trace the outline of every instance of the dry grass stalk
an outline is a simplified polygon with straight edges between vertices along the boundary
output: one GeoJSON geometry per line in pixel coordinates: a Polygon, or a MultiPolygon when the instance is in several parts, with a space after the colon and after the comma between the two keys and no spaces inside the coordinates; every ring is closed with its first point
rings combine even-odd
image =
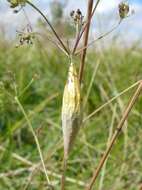
{"type": "MultiPolygon", "coordinates": [[[[86,29],[84,33],[84,47],[86,47],[88,43],[89,32],[90,28],[92,13],[93,4],[93,0],[89,0],[88,3],[87,18],[87,24],[88,22],[86,29]]],[[[81,61],[79,73],[79,79],[80,83],[81,83],[83,75],[84,66],[85,64],[85,60],[87,49],[84,49],[82,52],[81,57],[81,61]]]]}
{"type": "MultiPolygon", "coordinates": [[[[88,26],[88,25],[96,10],[100,1],[101,0],[97,0],[96,4],[95,5],[91,14],[91,16],[89,20],[88,19],[88,23],[87,21],[79,36],[77,39],[75,44],[73,50],[72,54],[75,54],[76,50],[81,39],[83,34],[88,26]]],[[[88,4],[89,6],[89,3],[88,4]]],[[[88,8],[88,10],[89,10],[89,9],[88,8]]]]}
{"type": "Polygon", "coordinates": [[[98,165],[97,169],[96,169],[90,182],[89,185],[86,189],[87,190],[92,190],[94,183],[95,183],[98,176],[106,160],[112,149],[112,146],[113,148],[115,142],[119,135],[122,130],[124,124],[128,117],[128,116],[137,100],[142,90],[142,82],[141,80],[139,85],[127,106],[126,110],[125,110],[123,115],[119,123],[113,136],[112,137],[112,138],[109,145],[106,150],[98,165]]]}
{"type": "Polygon", "coordinates": [[[43,13],[44,12],[40,11],[40,9],[31,2],[27,0],[26,1],[27,5],[28,4],[40,14],[44,19],[49,26],[53,33],[56,38],[65,52],[66,52],[68,56],[69,52],[67,48],[60,37],[59,36],[58,34],[52,25],[47,18],[43,13]]]}

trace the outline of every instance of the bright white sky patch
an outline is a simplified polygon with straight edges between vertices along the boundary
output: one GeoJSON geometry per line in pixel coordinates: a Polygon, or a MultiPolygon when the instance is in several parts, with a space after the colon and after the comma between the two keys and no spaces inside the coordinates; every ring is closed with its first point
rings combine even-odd
{"type": "MultiPolygon", "coordinates": [[[[118,4],[122,1],[120,0],[101,0],[97,10],[97,13],[92,23],[94,27],[98,27],[94,29],[98,31],[100,30],[99,25],[104,25],[104,28],[102,28],[102,31],[107,30],[116,23],[119,17],[118,16],[118,4]]],[[[22,12],[17,14],[13,14],[12,10],[10,9],[6,0],[0,0],[0,28],[5,27],[6,33],[9,34],[14,34],[16,30],[25,25],[26,25],[26,20],[23,15],[22,12]]],[[[124,23],[117,31],[117,32],[124,33],[122,32],[127,33],[126,37],[131,36],[133,35],[135,39],[141,36],[142,34],[142,26],[141,22],[142,18],[142,5],[139,4],[134,1],[129,1],[131,2],[130,6],[135,10],[135,15],[131,16],[130,18],[126,19],[124,23]]],[[[69,0],[68,3],[67,7],[65,9],[65,15],[69,17],[70,11],[75,10],[79,7],[82,11],[84,15],[85,14],[87,7],[87,0],[69,0]]],[[[50,16],[49,6],[50,4],[53,0],[33,0],[33,1],[37,6],[41,8],[46,15],[50,16]]],[[[40,16],[28,6],[26,8],[30,21],[34,24],[40,16]]],[[[68,0],[59,0],[63,3],[67,1],[68,0]]],[[[132,40],[132,37],[129,39],[132,40]]]]}
{"type": "Polygon", "coordinates": [[[97,12],[101,12],[99,13],[104,12],[108,12],[113,10],[111,9],[117,8],[119,3],[122,1],[118,0],[111,0],[105,1],[107,0],[102,0],[98,6],[97,12]]]}

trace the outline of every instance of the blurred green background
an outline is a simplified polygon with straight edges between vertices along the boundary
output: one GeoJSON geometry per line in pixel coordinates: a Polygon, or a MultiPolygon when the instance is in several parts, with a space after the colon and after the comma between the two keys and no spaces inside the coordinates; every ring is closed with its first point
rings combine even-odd
{"type": "MultiPolygon", "coordinates": [[[[43,190],[48,189],[46,186],[46,180],[40,164],[40,158],[33,137],[25,119],[14,99],[17,93],[20,101],[26,112],[39,140],[51,182],[57,190],[60,189],[60,179],[62,171],[63,145],[62,141],[61,118],[61,110],[63,89],[66,81],[69,64],[68,58],[63,54],[49,42],[47,37],[49,33],[46,29],[43,22],[39,21],[38,26],[42,35],[37,37],[36,35],[32,45],[26,45],[15,48],[18,40],[7,40],[2,33],[0,39],[0,190],[36,190],[38,189],[43,190]]],[[[106,49],[103,41],[99,41],[94,48],[89,48],[88,54],[86,58],[86,64],[82,88],[82,94],[84,102],[88,92],[89,95],[86,102],[86,108],[84,112],[84,118],[120,92],[126,89],[137,81],[141,79],[142,67],[142,49],[138,42],[133,43],[128,48],[118,44],[115,38],[106,49]],[[94,76],[95,70],[97,74],[94,76]]],[[[127,104],[135,89],[133,88],[109,104],[84,123],[79,133],[72,152],[69,159],[67,174],[67,190],[79,190],[83,189],[99,161],[107,145],[108,138],[115,129],[127,104]]],[[[141,96],[129,116],[122,133],[119,137],[98,179],[94,189],[101,190],[140,190],[142,183],[142,137],[142,98],[141,96]]],[[[67,22],[55,19],[58,22],[52,22],[60,35],[64,32],[67,38],[72,38],[74,34],[74,27],[67,22]]],[[[77,69],[79,68],[80,58],[79,56],[74,59],[77,69]]],[[[60,15],[54,13],[55,17],[60,15]]]]}

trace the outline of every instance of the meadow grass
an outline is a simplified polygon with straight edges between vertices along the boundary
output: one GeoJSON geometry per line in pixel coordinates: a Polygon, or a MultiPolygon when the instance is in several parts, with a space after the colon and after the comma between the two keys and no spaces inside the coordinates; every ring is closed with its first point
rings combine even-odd
{"type": "MultiPolygon", "coordinates": [[[[68,62],[67,58],[52,47],[39,43],[26,47],[15,48],[13,43],[10,44],[1,40],[0,51],[0,139],[1,142],[0,149],[0,189],[9,190],[24,189],[35,190],[37,189],[44,190],[46,186],[46,179],[42,169],[38,152],[33,137],[26,121],[14,98],[17,95],[27,115],[38,138],[46,165],[47,170],[50,180],[57,190],[61,188],[59,186],[62,170],[63,147],[61,125],[61,112],[62,96],[68,68],[68,62]]],[[[118,93],[124,90],[140,79],[142,70],[141,63],[142,58],[141,49],[135,45],[127,49],[120,49],[112,43],[108,49],[105,49],[100,52],[95,50],[90,50],[87,56],[83,82],[84,87],[83,91],[84,97],[89,88],[89,95],[87,99],[84,118],[106,102],[111,98],[117,96],[118,93]],[[91,80],[96,66],[100,62],[90,89],[89,86],[91,80]]],[[[91,118],[85,122],[80,131],[74,147],[68,162],[68,166],[66,184],[68,190],[80,190],[84,188],[94,169],[97,165],[103,152],[106,148],[109,136],[111,133],[110,128],[113,132],[130,97],[136,88],[134,88],[112,102],[91,118]]],[[[142,182],[142,164],[141,160],[142,154],[141,139],[142,131],[141,127],[142,121],[142,117],[141,113],[142,107],[142,98],[140,98],[131,113],[122,134],[118,138],[116,143],[96,184],[96,189],[103,190],[134,190],[138,189],[142,182]]],[[[77,57],[75,63],[79,68],[77,57]]]]}

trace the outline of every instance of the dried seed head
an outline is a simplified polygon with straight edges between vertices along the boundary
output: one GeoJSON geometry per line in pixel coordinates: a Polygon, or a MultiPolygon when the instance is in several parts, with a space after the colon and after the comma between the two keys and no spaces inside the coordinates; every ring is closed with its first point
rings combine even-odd
{"type": "MultiPolygon", "coordinates": [[[[10,8],[14,9],[18,7],[19,6],[23,7],[24,5],[25,7],[26,1],[27,0],[7,0],[10,4],[10,8]]],[[[17,10],[14,10],[14,13],[18,13],[21,9],[17,10]]]]}
{"type": "Polygon", "coordinates": [[[73,17],[75,13],[75,11],[73,9],[70,13],[70,15],[73,19],[73,17]]]}
{"type": "Polygon", "coordinates": [[[123,2],[119,4],[119,14],[121,19],[123,19],[127,17],[129,12],[129,5],[127,3],[123,2]]]}
{"type": "Polygon", "coordinates": [[[77,11],[72,10],[74,11],[71,11],[70,15],[72,18],[75,24],[82,25],[84,16],[83,17],[82,13],[80,9],[75,10],[77,11]]]}
{"type": "Polygon", "coordinates": [[[80,9],[77,9],[76,13],[79,15],[82,15],[82,13],[80,9]]]}
{"type": "Polygon", "coordinates": [[[10,3],[10,7],[13,8],[17,7],[18,5],[18,1],[16,0],[6,0],[10,3]]]}
{"type": "Polygon", "coordinates": [[[39,80],[40,79],[40,75],[37,73],[36,72],[33,76],[33,80],[39,80]]]}
{"type": "Polygon", "coordinates": [[[17,31],[18,36],[19,40],[19,44],[15,47],[18,47],[24,45],[24,44],[31,45],[33,44],[33,39],[35,38],[35,34],[36,33],[32,32],[32,30],[31,26],[27,25],[22,31],[17,31]]]}
{"type": "Polygon", "coordinates": [[[81,118],[80,99],[80,87],[77,74],[75,67],[73,63],[71,63],[69,68],[68,77],[67,83],[66,83],[63,96],[62,111],[62,125],[64,144],[64,154],[65,158],[67,158],[76,137],[81,124],[81,118]]]}

